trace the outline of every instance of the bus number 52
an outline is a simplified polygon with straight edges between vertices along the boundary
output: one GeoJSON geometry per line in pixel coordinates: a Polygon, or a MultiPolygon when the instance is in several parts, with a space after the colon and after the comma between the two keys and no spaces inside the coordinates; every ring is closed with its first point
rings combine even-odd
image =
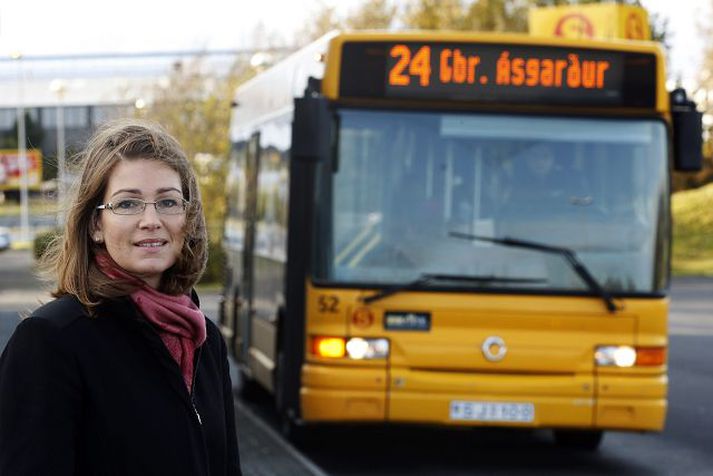
{"type": "Polygon", "coordinates": [[[425,87],[429,86],[431,73],[431,48],[428,46],[421,46],[413,56],[411,50],[407,45],[401,44],[396,44],[390,50],[390,56],[397,59],[396,64],[389,70],[389,85],[394,86],[409,86],[411,82],[411,76],[418,76],[420,86],[425,87]]]}

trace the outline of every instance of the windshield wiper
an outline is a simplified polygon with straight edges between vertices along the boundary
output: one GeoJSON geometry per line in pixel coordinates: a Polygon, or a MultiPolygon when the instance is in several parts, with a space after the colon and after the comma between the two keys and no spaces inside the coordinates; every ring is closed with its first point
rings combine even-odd
{"type": "Polygon", "coordinates": [[[411,282],[403,283],[383,288],[371,295],[361,298],[362,302],[368,304],[400,292],[406,290],[414,290],[423,289],[429,287],[430,283],[436,281],[451,281],[469,283],[538,283],[545,282],[545,279],[533,278],[515,278],[491,276],[477,276],[424,273],[411,282]]]}
{"type": "Polygon", "coordinates": [[[501,238],[496,238],[451,231],[448,236],[475,241],[481,241],[490,242],[506,246],[537,250],[547,253],[558,254],[564,257],[567,262],[581,279],[586,283],[590,290],[603,300],[607,309],[610,313],[614,313],[619,309],[616,305],[612,297],[597,281],[584,264],[577,257],[574,251],[568,248],[549,245],[507,237],[501,238]]]}

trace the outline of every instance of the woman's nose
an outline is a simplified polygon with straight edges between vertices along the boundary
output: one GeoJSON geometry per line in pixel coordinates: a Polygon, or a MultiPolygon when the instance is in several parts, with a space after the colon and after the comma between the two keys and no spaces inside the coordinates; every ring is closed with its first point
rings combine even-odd
{"type": "Polygon", "coordinates": [[[161,226],[161,222],[160,217],[158,213],[154,204],[147,203],[145,208],[141,215],[139,224],[140,228],[144,228],[153,229],[157,228],[161,226]]]}

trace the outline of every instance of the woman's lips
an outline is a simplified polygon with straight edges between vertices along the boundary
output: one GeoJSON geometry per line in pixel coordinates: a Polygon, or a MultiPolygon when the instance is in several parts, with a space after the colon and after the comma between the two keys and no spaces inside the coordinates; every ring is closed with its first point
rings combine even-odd
{"type": "Polygon", "coordinates": [[[154,239],[148,239],[146,240],[142,240],[138,242],[135,243],[135,247],[136,246],[144,248],[154,248],[162,246],[166,244],[167,242],[166,240],[154,239]]]}

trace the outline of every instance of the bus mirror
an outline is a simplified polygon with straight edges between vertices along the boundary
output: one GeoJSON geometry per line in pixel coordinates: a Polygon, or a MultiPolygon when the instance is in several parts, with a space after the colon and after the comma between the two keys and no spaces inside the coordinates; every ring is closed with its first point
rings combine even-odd
{"type": "Polygon", "coordinates": [[[326,98],[316,95],[309,95],[299,98],[295,98],[291,153],[293,159],[306,162],[319,162],[327,159],[330,156],[333,121],[332,115],[328,107],[328,102],[326,98]]]}
{"type": "Polygon", "coordinates": [[[685,90],[678,88],[670,93],[672,119],[673,127],[673,141],[674,167],[676,171],[687,172],[700,171],[702,164],[702,113],[697,111],[695,103],[687,98],[685,90]]]}

